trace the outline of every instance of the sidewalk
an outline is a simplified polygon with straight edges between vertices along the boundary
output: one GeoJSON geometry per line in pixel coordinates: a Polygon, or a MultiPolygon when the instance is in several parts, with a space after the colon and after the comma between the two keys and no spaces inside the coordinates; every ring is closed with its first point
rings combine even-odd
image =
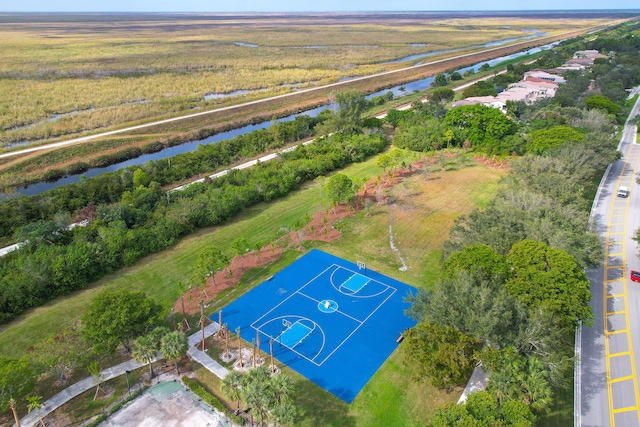
{"type": "MultiPolygon", "coordinates": [[[[90,389],[96,387],[93,375],[74,384],[63,390],[46,401],[41,409],[33,411],[21,419],[21,425],[24,427],[31,427],[37,425],[39,418],[43,418],[73,398],[90,389]]],[[[199,329],[197,332],[189,336],[189,344],[188,355],[203,366],[221,379],[227,375],[228,370],[219,364],[205,353],[195,347],[202,339],[202,333],[199,329]]],[[[101,372],[103,381],[106,381],[146,365],[132,359],[118,365],[105,369],[101,372]]],[[[221,328],[216,322],[212,322],[211,324],[205,327],[205,338],[211,336],[221,328]]],[[[155,362],[163,359],[160,356],[153,360],[155,362]]]]}
{"type": "MultiPolygon", "coordinates": [[[[228,370],[215,361],[204,352],[196,347],[202,341],[202,332],[200,331],[189,337],[189,346],[188,355],[194,360],[202,365],[215,375],[222,379],[228,374],[228,370]]],[[[212,335],[217,332],[220,328],[217,322],[212,322],[211,324],[205,327],[205,336],[207,337],[212,335]]]]}

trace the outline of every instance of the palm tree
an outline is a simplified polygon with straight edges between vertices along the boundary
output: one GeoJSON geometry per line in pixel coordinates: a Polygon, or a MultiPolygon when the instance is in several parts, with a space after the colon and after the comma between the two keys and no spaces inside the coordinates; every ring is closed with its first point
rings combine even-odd
{"type": "Polygon", "coordinates": [[[286,400],[293,393],[294,389],[294,384],[292,379],[286,374],[281,373],[270,378],[271,385],[275,393],[278,403],[281,403],[286,400]]]}
{"type": "Polygon", "coordinates": [[[236,409],[236,413],[239,413],[240,398],[242,397],[242,388],[244,379],[244,375],[238,371],[231,370],[225,377],[222,382],[222,390],[225,395],[232,400],[236,400],[237,404],[236,409]]]}
{"type": "Polygon", "coordinates": [[[236,328],[236,332],[238,339],[238,357],[240,364],[240,368],[244,367],[243,363],[242,354],[241,336],[240,335],[241,331],[240,327],[238,327],[236,328]]]}
{"type": "Polygon", "coordinates": [[[226,324],[224,324],[223,327],[224,334],[225,340],[225,354],[227,359],[229,359],[230,355],[229,354],[229,333],[228,328],[226,324]]]}
{"type": "Polygon", "coordinates": [[[206,345],[205,338],[205,330],[204,332],[205,327],[205,323],[207,319],[207,318],[204,313],[204,300],[201,300],[200,304],[201,312],[201,316],[199,322],[198,322],[201,328],[202,338],[202,350],[204,353],[205,349],[205,343],[206,345]]]}
{"type": "Polygon", "coordinates": [[[132,355],[135,360],[139,362],[148,364],[150,370],[151,378],[153,378],[153,373],[152,362],[155,358],[157,354],[158,350],[157,345],[153,338],[149,336],[142,336],[137,338],[134,343],[132,355]]]}
{"type": "MultiPolygon", "coordinates": [[[[257,421],[262,424],[266,417],[267,412],[269,409],[270,398],[268,385],[266,382],[247,378],[247,381],[242,390],[243,398],[249,408],[251,407],[257,421]]],[[[250,370],[248,376],[253,372],[258,370],[259,368],[250,370]]]]}
{"type": "Polygon", "coordinates": [[[186,354],[189,346],[187,337],[182,333],[178,331],[170,332],[163,336],[161,340],[161,345],[160,349],[161,353],[166,360],[175,362],[176,371],[179,376],[178,360],[186,354]]]}
{"type": "Polygon", "coordinates": [[[185,311],[184,298],[184,296],[190,288],[192,286],[188,286],[181,282],[179,283],[178,284],[178,289],[179,291],[182,310],[182,316],[183,314],[182,321],[183,326],[185,329],[183,330],[189,330],[190,326],[187,319],[185,311]]]}
{"type": "Polygon", "coordinates": [[[284,426],[291,425],[294,423],[297,416],[297,409],[294,404],[288,401],[284,401],[274,406],[270,412],[271,418],[276,426],[284,426]]]}
{"type": "Polygon", "coordinates": [[[547,373],[544,363],[538,357],[529,357],[527,364],[527,372],[524,380],[521,385],[523,396],[522,400],[529,405],[536,411],[541,411],[548,407],[552,400],[552,390],[548,380],[547,373]]]}
{"type": "MultiPolygon", "coordinates": [[[[42,396],[30,396],[32,397],[27,397],[28,405],[28,413],[30,413],[34,410],[38,410],[42,408],[44,405],[42,402],[42,396]]],[[[42,427],[46,427],[46,426],[41,416],[38,416],[38,420],[42,427]]]]}

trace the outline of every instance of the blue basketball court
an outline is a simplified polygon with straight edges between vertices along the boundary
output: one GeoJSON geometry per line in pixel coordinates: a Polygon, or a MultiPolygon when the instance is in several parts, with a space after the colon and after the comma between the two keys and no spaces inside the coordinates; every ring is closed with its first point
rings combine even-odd
{"type": "MultiPolygon", "coordinates": [[[[403,314],[410,304],[404,302],[404,297],[417,291],[412,287],[371,270],[318,250],[313,250],[223,309],[223,320],[232,332],[240,326],[242,338],[248,341],[259,340],[261,349],[268,354],[271,341],[275,358],[298,372],[321,387],[350,403],[398,345],[397,339],[405,329],[414,326],[416,322],[403,314]]],[[[211,317],[217,321],[217,314],[211,317]]]]}

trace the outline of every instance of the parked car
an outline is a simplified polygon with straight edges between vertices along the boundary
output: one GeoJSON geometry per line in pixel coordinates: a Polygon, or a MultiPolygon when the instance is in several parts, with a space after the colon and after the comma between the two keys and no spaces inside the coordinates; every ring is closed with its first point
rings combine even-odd
{"type": "Polygon", "coordinates": [[[640,282],[640,273],[639,271],[631,270],[630,273],[630,279],[635,282],[640,282]]]}

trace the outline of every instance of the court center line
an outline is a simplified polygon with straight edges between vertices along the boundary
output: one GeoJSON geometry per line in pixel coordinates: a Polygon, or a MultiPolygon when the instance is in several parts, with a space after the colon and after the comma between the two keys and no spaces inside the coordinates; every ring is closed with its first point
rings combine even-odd
{"type": "MultiPolygon", "coordinates": [[[[339,313],[344,316],[349,318],[361,324],[364,322],[360,320],[345,313],[338,309],[338,310],[333,311],[339,313]]],[[[319,305],[321,301],[316,299],[301,292],[297,292],[302,296],[305,297],[313,301],[319,305]]]]}

